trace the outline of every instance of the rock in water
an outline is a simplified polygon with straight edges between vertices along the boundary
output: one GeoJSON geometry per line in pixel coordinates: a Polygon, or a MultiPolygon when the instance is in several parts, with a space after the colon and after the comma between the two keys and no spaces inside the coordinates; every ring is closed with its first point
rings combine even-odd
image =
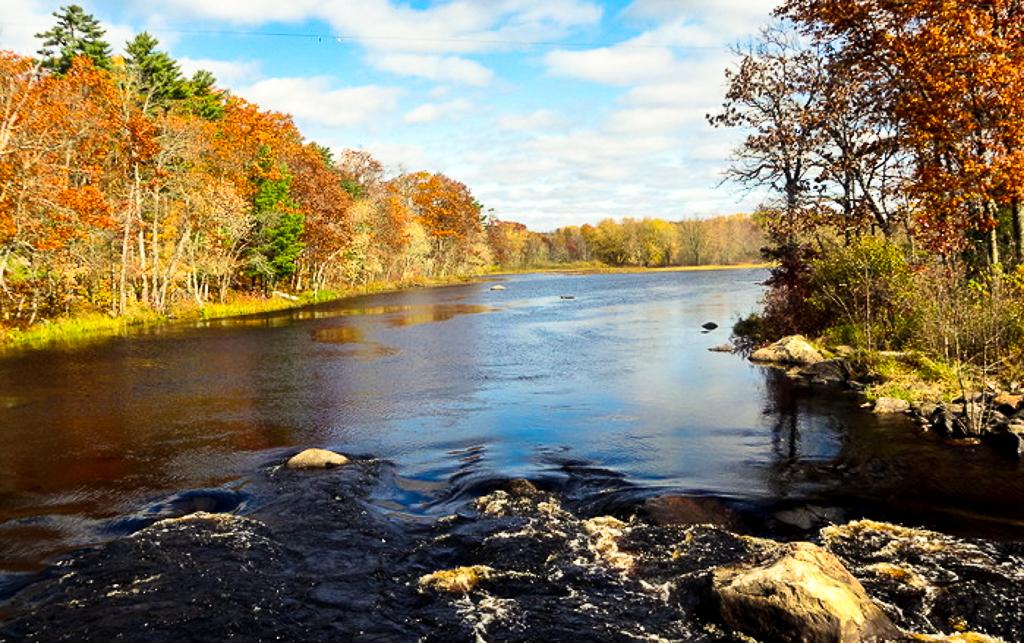
{"type": "Polygon", "coordinates": [[[506,290],[506,287],[502,285],[498,284],[497,284],[490,287],[491,292],[492,291],[502,291],[506,290]]]}
{"type": "Polygon", "coordinates": [[[328,450],[316,448],[311,448],[303,451],[290,458],[285,465],[291,469],[322,469],[345,465],[349,463],[349,459],[344,455],[328,450]]]}
{"type": "Polygon", "coordinates": [[[569,295],[562,295],[559,297],[563,300],[575,300],[576,298],[575,296],[569,295]]]}
{"type": "Polygon", "coordinates": [[[807,367],[800,371],[801,376],[805,377],[816,383],[827,384],[842,384],[849,380],[851,371],[849,364],[843,359],[834,359],[818,362],[807,367]]]}
{"type": "Polygon", "coordinates": [[[709,348],[708,351],[712,352],[725,353],[732,353],[735,349],[733,345],[729,344],[723,344],[715,346],[709,348]]]}
{"type": "Polygon", "coordinates": [[[540,490],[529,480],[521,478],[517,478],[507,482],[504,488],[506,492],[515,497],[534,497],[540,494],[540,490]]]}
{"type": "Polygon", "coordinates": [[[724,621],[730,627],[759,640],[768,641],[800,641],[806,643],[830,643],[872,640],[899,640],[903,634],[870,599],[861,585],[835,557],[816,545],[801,542],[781,547],[780,554],[765,563],[719,568],[713,572],[712,587],[724,621]]]}
{"type": "Polygon", "coordinates": [[[682,525],[707,524],[737,529],[741,523],[738,514],[715,498],[691,496],[667,495],[648,499],[642,505],[642,512],[657,525],[677,524],[682,525]]]}
{"type": "Polygon", "coordinates": [[[888,397],[881,397],[876,400],[873,411],[877,414],[887,415],[905,413],[910,409],[910,403],[905,400],[888,397]]]}
{"type": "Polygon", "coordinates": [[[702,327],[704,330],[711,331],[716,329],[719,327],[717,323],[712,322],[708,322],[704,324],[703,323],[702,327]]]}
{"type": "Polygon", "coordinates": [[[757,362],[804,366],[815,364],[824,360],[822,356],[804,337],[797,335],[784,338],[767,347],[755,351],[750,357],[751,361],[757,362]]]}

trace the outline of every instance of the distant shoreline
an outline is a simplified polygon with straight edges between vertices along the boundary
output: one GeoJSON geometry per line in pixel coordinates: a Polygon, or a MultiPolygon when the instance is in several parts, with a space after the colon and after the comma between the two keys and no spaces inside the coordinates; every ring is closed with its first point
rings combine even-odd
{"type": "Polygon", "coordinates": [[[589,274],[618,274],[664,272],[693,272],[716,271],[747,269],[766,269],[772,267],[772,263],[743,263],[739,264],[715,264],[688,266],[647,267],[631,266],[605,266],[593,264],[567,264],[563,266],[548,266],[496,271],[487,273],[481,277],[538,273],[566,273],[589,274]]]}
{"type": "Polygon", "coordinates": [[[0,359],[18,350],[77,346],[109,338],[129,335],[136,331],[176,323],[199,322],[234,318],[293,309],[366,295],[390,293],[419,288],[432,288],[485,282],[495,277],[536,273],[597,274],[634,274],[660,272],[695,272],[766,268],[772,264],[752,263],[724,265],[678,266],[645,268],[604,266],[588,263],[485,272],[479,275],[407,282],[374,284],[344,291],[325,291],[317,299],[304,298],[294,301],[275,296],[264,299],[235,296],[228,304],[211,304],[202,309],[181,309],[165,315],[146,310],[137,317],[113,318],[101,313],[88,313],[41,322],[23,330],[0,329],[0,359]]]}

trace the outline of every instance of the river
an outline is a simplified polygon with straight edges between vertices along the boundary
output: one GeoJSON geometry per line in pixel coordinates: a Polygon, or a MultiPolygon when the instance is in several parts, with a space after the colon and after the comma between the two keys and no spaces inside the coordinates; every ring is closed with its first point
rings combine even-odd
{"type": "Polygon", "coordinates": [[[0,358],[0,601],[63,552],[122,537],[159,518],[201,509],[246,512],[261,502],[249,485],[254,472],[306,446],[326,446],[350,454],[388,459],[398,474],[395,483],[378,489],[372,502],[388,510],[426,519],[450,510],[452,500],[486,487],[490,480],[523,477],[554,487],[571,483],[578,498],[610,512],[667,491],[718,498],[760,520],[765,529],[809,529],[807,522],[867,516],[996,539],[1024,539],[1024,480],[1019,465],[981,448],[954,448],[917,432],[907,419],[874,417],[846,392],[796,385],[778,372],[708,348],[727,341],[733,321],[757,307],[764,271],[740,270],[622,274],[526,274],[499,278],[507,290],[493,291],[483,283],[360,297],[307,308],[202,324],[175,325],[82,346],[21,352],[0,358]],[[700,326],[711,320],[721,327],[706,333],[700,326]]]}

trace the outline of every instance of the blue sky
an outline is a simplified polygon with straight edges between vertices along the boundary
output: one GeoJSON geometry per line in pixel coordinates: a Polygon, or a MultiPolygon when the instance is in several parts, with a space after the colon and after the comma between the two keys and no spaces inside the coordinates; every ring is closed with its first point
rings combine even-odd
{"type": "MultiPolygon", "coordinates": [[[[746,40],[768,21],[774,0],[637,0],[630,2],[583,0],[464,0],[451,2],[383,0],[164,0],[160,2],[86,0],[79,3],[102,20],[116,50],[137,31],[150,30],[189,72],[202,67],[213,71],[223,87],[262,106],[291,113],[306,136],[335,149],[364,148],[376,154],[392,171],[439,170],[469,185],[480,201],[503,219],[518,220],[537,230],[627,216],[677,219],[749,211],[758,200],[732,186],[717,187],[739,134],[712,129],[703,119],[721,103],[724,70],[731,62],[728,46],[746,40]]],[[[0,47],[30,54],[38,47],[31,34],[48,28],[60,3],[41,0],[0,0],[0,47]]]]}

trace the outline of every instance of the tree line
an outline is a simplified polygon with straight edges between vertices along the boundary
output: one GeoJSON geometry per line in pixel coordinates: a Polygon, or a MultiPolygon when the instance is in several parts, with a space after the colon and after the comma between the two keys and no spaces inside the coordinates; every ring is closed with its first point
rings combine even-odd
{"type": "MultiPolygon", "coordinates": [[[[35,58],[0,51],[0,322],[15,326],[82,310],[106,311],[115,317],[141,307],[165,313],[182,304],[198,307],[240,291],[266,294],[276,289],[317,293],[331,289],[476,274],[492,266],[587,260],[636,265],[728,259],[743,254],[702,241],[701,251],[686,255],[681,231],[689,224],[626,221],[538,235],[517,224],[490,220],[468,187],[440,173],[418,172],[389,176],[380,162],[363,150],[345,150],[335,156],[328,148],[306,140],[288,115],[270,111],[217,88],[215,78],[205,70],[188,77],[148,32],[137,35],[115,57],[98,20],[73,4],[54,13],[56,25],[37,36],[43,45],[35,58]]],[[[733,218],[723,229],[745,224],[733,218]]]]}
{"type": "Polygon", "coordinates": [[[502,266],[510,268],[524,268],[566,263],[597,262],[611,266],[652,267],[741,264],[759,261],[764,239],[760,224],[749,215],[738,214],[704,219],[695,219],[672,222],[659,219],[624,219],[617,221],[606,219],[595,225],[567,226],[548,233],[532,232],[520,223],[493,221],[488,226],[488,237],[495,261],[502,266]]]}
{"type": "MultiPolygon", "coordinates": [[[[709,116],[713,125],[740,128],[747,133],[728,172],[741,185],[768,189],[772,196],[760,209],[770,242],[767,256],[776,262],[765,313],[773,334],[816,331],[854,321],[860,327],[914,325],[922,342],[932,322],[922,310],[932,304],[922,299],[910,307],[906,290],[930,292],[950,307],[993,309],[996,292],[1018,297],[1024,251],[1024,8],[1022,0],[787,0],[775,11],[776,21],[737,53],[736,67],[727,72],[728,89],[721,112],[709,116]],[[829,300],[815,314],[808,302],[829,300]],[[948,298],[961,293],[959,304],[948,298]]],[[[1019,314],[1004,318],[1004,328],[1015,328],[1019,314]]],[[[1019,298],[1006,310],[1020,310],[1019,298]]]]}

